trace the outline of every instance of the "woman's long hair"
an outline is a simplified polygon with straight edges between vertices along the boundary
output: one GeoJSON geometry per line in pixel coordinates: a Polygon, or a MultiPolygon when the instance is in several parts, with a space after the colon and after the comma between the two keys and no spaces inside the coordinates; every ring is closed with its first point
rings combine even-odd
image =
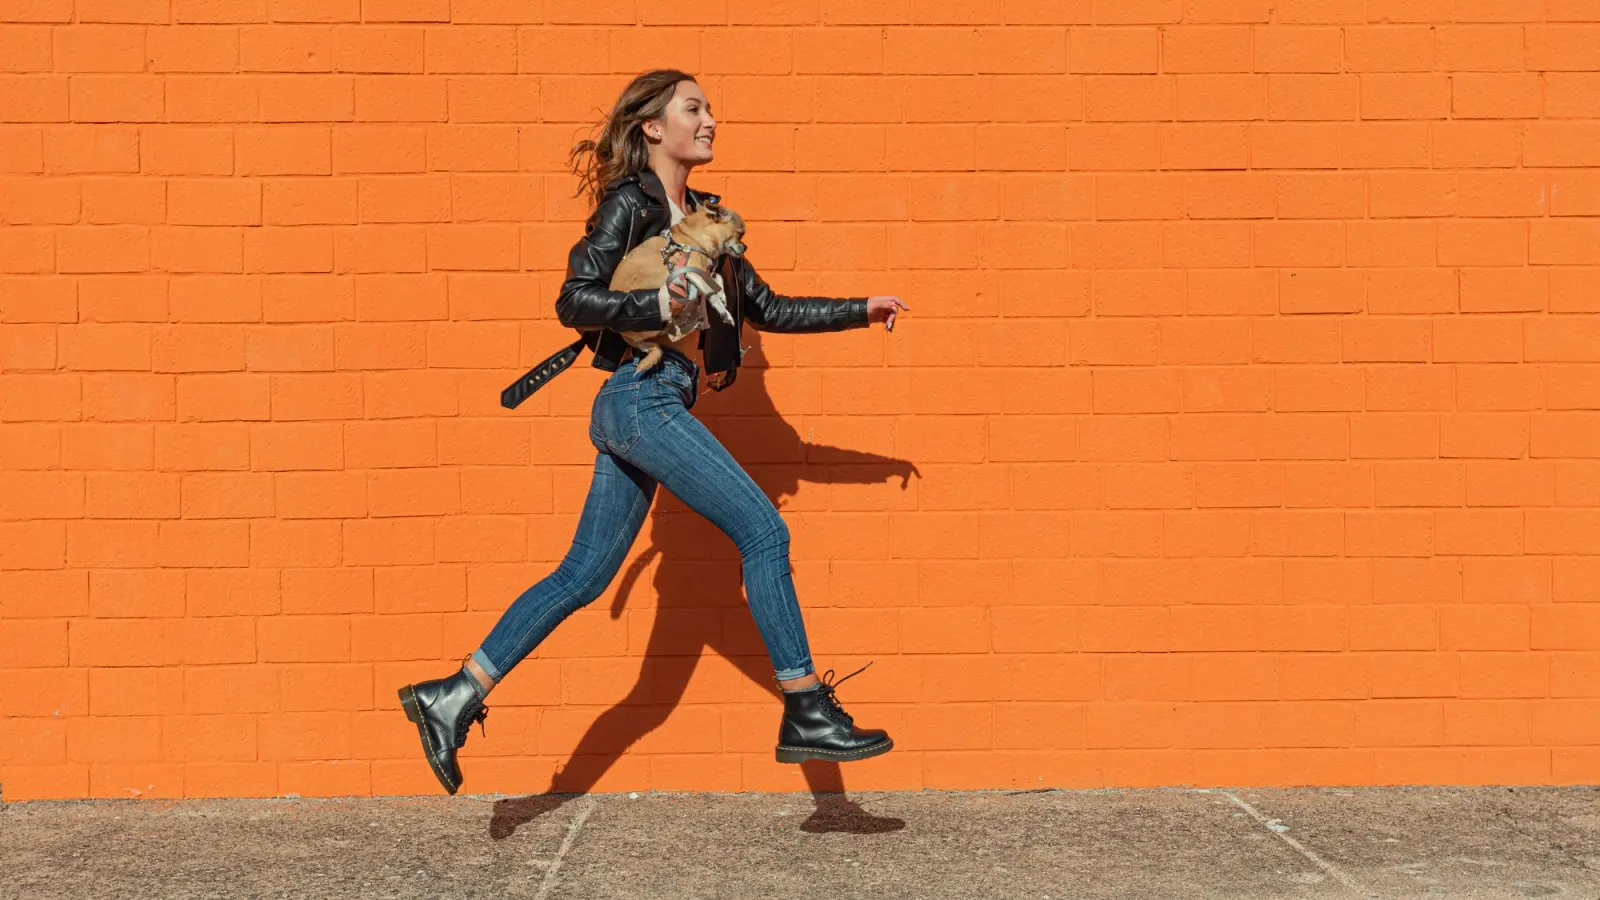
{"type": "Polygon", "coordinates": [[[622,92],[605,121],[598,140],[586,139],[576,144],[569,153],[569,162],[574,173],[579,176],[579,189],[573,196],[588,190],[591,210],[598,205],[605,188],[614,180],[645,169],[648,165],[648,144],[641,126],[645,122],[662,116],[674,94],[677,83],[684,80],[699,82],[693,76],[680,70],[667,68],[649,70],[635,77],[622,92]]]}

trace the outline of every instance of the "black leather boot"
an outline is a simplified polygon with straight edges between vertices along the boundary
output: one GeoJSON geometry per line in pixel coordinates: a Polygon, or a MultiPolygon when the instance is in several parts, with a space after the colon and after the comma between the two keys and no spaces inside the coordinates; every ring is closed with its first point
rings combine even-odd
{"type": "Polygon", "coordinates": [[[865,666],[836,683],[830,682],[834,670],[829,669],[817,685],[798,691],[782,691],[785,705],[776,752],[777,762],[799,763],[812,759],[838,762],[862,759],[886,752],[894,746],[885,730],[856,728],[852,717],[843,710],[834,693],[836,686],[866,668],[865,666]]]}
{"type": "Polygon", "coordinates": [[[464,745],[471,723],[479,722],[481,730],[488,711],[476,693],[473,676],[463,668],[449,677],[407,685],[399,689],[399,698],[409,721],[416,723],[426,758],[435,775],[450,794],[455,794],[464,780],[456,758],[456,751],[464,745]]]}

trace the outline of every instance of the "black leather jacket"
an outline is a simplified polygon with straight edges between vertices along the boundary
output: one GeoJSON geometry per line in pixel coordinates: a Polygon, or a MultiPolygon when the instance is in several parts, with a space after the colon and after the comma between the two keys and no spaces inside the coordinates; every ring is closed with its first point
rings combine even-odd
{"type": "MultiPolygon", "coordinates": [[[[613,292],[608,285],[620,260],[637,244],[669,227],[671,212],[660,179],[649,167],[608,184],[586,224],[585,233],[569,252],[567,273],[556,302],[557,320],[584,333],[584,341],[594,353],[592,366],[613,372],[633,349],[616,332],[630,330],[657,330],[666,326],[656,288],[613,292]]],[[[704,372],[727,372],[717,391],[732,384],[744,352],[739,338],[745,320],[758,330],[797,333],[825,332],[868,326],[867,298],[789,297],[773,292],[745,257],[725,256],[719,266],[733,325],[713,314],[699,338],[704,372]]],[[[706,202],[719,202],[719,195],[685,188],[689,212],[706,202]]]]}

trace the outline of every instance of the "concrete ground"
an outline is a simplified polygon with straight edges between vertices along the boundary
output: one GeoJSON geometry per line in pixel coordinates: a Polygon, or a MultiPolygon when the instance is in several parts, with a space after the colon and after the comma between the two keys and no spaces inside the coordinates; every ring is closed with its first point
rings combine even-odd
{"type": "Polygon", "coordinates": [[[1188,789],[807,794],[617,794],[348,799],[40,801],[0,805],[0,898],[555,898],[669,900],[692,898],[1025,898],[1063,900],[1094,898],[1600,898],[1600,786],[1545,788],[1188,789]]]}

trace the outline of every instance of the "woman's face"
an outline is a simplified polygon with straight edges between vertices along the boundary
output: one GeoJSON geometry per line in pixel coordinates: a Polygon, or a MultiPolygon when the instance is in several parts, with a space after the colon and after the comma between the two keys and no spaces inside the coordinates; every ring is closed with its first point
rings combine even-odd
{"type": "Polygon", "coordinates": [[[691,167],[712,160],[712,145],[716,124],[710,110],[710,104],[699,85],[694,82],[685,80],[677,83],[674,95],[661,119],[647,122],[644,127],[645,133],[654,143],[653,153],[666,155],[691,167]]]}

